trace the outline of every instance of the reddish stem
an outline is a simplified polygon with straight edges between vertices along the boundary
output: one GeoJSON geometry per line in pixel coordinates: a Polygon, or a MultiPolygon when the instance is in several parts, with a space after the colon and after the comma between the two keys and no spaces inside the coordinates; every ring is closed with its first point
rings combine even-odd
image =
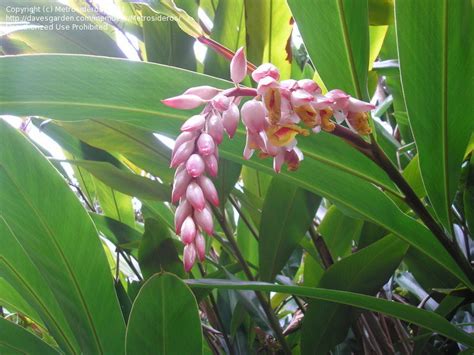
{"type": "MultiPolygon", "coordinates": [[[[230,61],[236,53],[222,45],[211,38],[203,36],[199,36],[201,37],[197,37],[197,40],[202,43],[211,48],[216,52],[226,58],[226,59],[230,61]]],[[[248,61],[247,62],[247,69],[249,73],[253,72],[256,68],[256,66],[252,63],[248,61]]]]}

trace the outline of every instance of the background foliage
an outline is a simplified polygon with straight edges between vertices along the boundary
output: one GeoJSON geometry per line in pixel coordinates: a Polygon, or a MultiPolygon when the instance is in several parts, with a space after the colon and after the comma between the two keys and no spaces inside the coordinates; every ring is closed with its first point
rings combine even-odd
{"type": "MultiPolygon", "coordinates": [[[[199,42],[205,35],[233,50],[245,46],[248,59],[256,65],[270,61],[281,69],[282,79],[312,78],[328,90],[336,88],[377,105],[371,116],[375,139],[444,232],[466,265],[471,263],[474,222],[473,60],[473,6],[470,0],[317,0],[175,0],[112,1],[110,7],[101,7],[106,1],[67,0],[54,4],[56,15],[67,9],[76,14],[97,14],[94,25],[106,25],[104,31],[32,31],[43,22],[2,25],[0,41],[0,115],[0,281],[0,353],[177,353],[254,353],[258,352],[411,354],[471,351],[474,344],[472,333],[472,276],[435,237],[432,230],[404,200],[404,194],[382,167],[337,137],[326,132],[299,140],[305,158],[299,170],[275,175],[268,161],[255,158],[243,161],[244,127],[240,126],[234,139],[222,143],[219,175],[214,179],[222,205],[215,212],[217,231],[207,245],[208,259],[185,274],[181,262],[182,246],[173,229],[174,206],[169,203],[173,173],[169,167],[170,145],[188,114],[164,106],[159,101],[199,85],[230,88],[228,62],[199,42]],[[139,17],[159,14],[176,17],[177,21],[144,21],[139,17]],[[123,15],[114,21],[102,15],[114,10],[123,15]]],[[[4,20],[8,14],[7,6],[44,6],[51,0],[7,0],[0,10],[4,20]]]]}

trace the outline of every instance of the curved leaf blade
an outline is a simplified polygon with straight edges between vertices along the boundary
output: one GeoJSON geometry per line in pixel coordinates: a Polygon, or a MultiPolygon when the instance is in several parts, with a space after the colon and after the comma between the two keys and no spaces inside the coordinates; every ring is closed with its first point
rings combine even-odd
{"type": "Polygon", "coordinates": [[[233,289],[240,290],[255,290],[265,292],[274,292],[291,294],[296,296],[305,297],[343,304],[385,314],[391,316],[407,321],[443,335],[451,339],[458,341],[471,347],[474,347],[474,336],[464,332],[436,313],[410,306],[370,296],[344,291],[298,286],[290,286],[259,282],[230,281],[215,279],[189,279],[185,281],[190,287],[201,288],[233,289]]]}
{"type": "Polygon", "coordinates": [[[395,4],[395,18],[402,85],[410,124],[419,154],[419,161],[421,173],[428,196],[438,217],[445,227],[450,231],[450,207],[460,178],[461,164],[470,137],[474,129],[474,120],[465,114],[474,111],[474,100],[472,100],[474,67],[472,59],[474,28],[472,5],[471,1],[423,0],[419,1],[397,0],[395,4]]]}
{"type": "Polygon", "coordinates": [[[172,274],[166,273],[153,276],[143,285],[133,304],[126,335],[126,354],[202,354],[202,335],[197,303],[190,289],[178,278],[172,274]]]}
{"type": "Polygon", "coordinates": [[[96,230],[89,216],[67,184],[47,160],[18,132],[3,121],[0,122],[0,214],[14,236],[43,277],[45,282],[41,287],[50,289],[74,333],[82,351],[120,353],[123,349],[123,345],[115,340],[123,335],[125,330],[124,323],[113,287],[112,279],[105,255],[96,230]],[[22,156],[22,164],[18,164],[18,156],[22,156]],[[48,183],[39,184],[39,180],[48,183]]]}

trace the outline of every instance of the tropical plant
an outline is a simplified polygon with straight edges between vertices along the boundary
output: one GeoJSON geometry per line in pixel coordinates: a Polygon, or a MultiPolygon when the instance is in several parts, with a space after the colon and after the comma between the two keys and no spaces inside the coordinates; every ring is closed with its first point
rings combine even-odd
{"type": "Polygon", "coordinates": [[[473,3],[467,0],[116,0],[7,0],[2,6],[0,74],[0,316],[0,353],[171,354],[229,353],[378,354],[466,353],[474,349],[472,331],[474,196],[473,3]]]}

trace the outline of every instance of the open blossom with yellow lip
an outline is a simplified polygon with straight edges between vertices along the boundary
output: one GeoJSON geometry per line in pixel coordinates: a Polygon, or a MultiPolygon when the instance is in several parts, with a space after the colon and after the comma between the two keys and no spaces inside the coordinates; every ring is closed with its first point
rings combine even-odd
{"type": "Polygon", "coordinates": [[[179,109],[195,109],[203,105],[201,113],[192,116],[183,123],[180,134],[176,140],[171,159],[171,167],[176,168],[172,192],[171,201],[178,204],[175,215],[175,230],[185,245],[183,256],[185,270],[189,271],[198,259],[204,262],[206,245],[204,234],[212,235],[214,230],[211,205],[218,206],[219,196],[212,180],[207,176],[216,177],[218,170],[218,147],[223,140],[225,132],[231,139],[236,132],[241,117],[246,129],[246,143],[243,153],[244,159],[250,159],[256,150],[260,158],[273,158],[273,168],[278,173],[286,163],[288,171],[296,171],[304,157],[302,152],[297,146],[297,136],[309,136],[311,131],[317,133],[321,130],[331,132],[336,128],[332,118],[338,123],[345,121],[350,128],[362,135],[371,133],[366,111],[373,109],[373,105],[356,99],[340,90],[333,90],[323,95],[319,86],[311,79],[279,81],[280,75],[278,68],[268,62],[253,70],[252,77],[257,83],[257,89],[245,88],[238,85],[247,76],[247,62],[243,48],[239,48],[230,64],[231,78],[235,85],[234,89],[222,90],[208,86],[201,86],[188,89],[181,95],[163,100],[162,104],[179,109]],[[252,99],[244,103],[239,111],[240,99],[250,95],[252,99]],[[300,122],[307,128],[302,128],[300,122]]]}

